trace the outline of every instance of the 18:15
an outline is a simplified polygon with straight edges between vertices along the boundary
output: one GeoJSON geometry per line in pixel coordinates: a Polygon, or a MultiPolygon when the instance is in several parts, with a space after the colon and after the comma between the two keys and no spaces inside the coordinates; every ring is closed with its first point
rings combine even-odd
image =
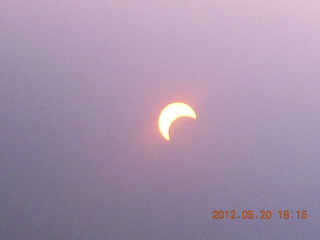
{"type": "MultiPolygon", "coordinates": [[[[282,210],[278,212],[280,215],[280,219],[285,219],[294,218],[291,214],[295,213],[294,212],[290,212],[289,210],[282,211],[282,210]]],[[[303,211],[298,210],[300,211],[296,211],[297,217],[299,219],[307,219],[308,215],[306,210],[301,210],[303,211]]]]}

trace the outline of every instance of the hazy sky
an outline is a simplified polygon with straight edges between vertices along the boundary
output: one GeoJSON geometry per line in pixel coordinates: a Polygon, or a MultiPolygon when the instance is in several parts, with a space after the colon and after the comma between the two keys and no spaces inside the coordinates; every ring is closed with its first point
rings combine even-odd
{"type": "Polygon", "coordinates": [[[214,1],[204,0],[114,1],[38,0],[1,0],[0,8],[0,239],[128,240],[143,239],[214,239],[262,240],[279,239],[320,239],[320,0],[267,1],[239,0],[214,1]],[[182,118],[174,122],[170,130],[171,141],[164,140],[157,129],[158,117],[163,107],[174,101],[182,101],[191,105],[197,114],[197,119],[182,118]],[[273,214],[272,220],[212,219],[214,210],[237,210],[237,217],[244,210],[252,210],[259,215],[260,210],[270,210],[273,214]],[[305,219],[279,219],[279,210],[307,210],[309,218],[305,219]]]}

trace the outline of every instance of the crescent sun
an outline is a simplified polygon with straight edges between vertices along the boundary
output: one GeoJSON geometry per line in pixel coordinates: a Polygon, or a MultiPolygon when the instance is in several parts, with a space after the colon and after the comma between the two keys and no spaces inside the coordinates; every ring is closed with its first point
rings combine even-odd
{"type": "Polygon", "coordinates": [[[184,103],[180,102],[176,102],[168,105],[163,109],[159,117],[159,121],[158,123],[160,132],[165,139],[169,141],[170,139],[169,130],[171,125],[177,118],[184,117],[190,117],[194,119],[196,119],[196,114],[194,110],[188,105],[184,103]]]}

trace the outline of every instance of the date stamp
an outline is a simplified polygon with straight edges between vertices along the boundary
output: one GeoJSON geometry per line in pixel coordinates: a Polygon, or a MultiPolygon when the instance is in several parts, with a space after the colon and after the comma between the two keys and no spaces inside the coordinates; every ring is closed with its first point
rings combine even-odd
{"type": "Polygon", "coordinates": [[[219,210],[215,210],[211,212],[213,213],[212,219],[271,219],[275,216],[279,219],[307,219],[308,217],[307,210],[299,210],[295,211],[283,210],[278,211],[275,215],[273,212],[269,210],[263,210],[255,212],[256,211],[250,210],[244,210],[240,212],[238,212],[234,210],[228,211],[219,210]]]}

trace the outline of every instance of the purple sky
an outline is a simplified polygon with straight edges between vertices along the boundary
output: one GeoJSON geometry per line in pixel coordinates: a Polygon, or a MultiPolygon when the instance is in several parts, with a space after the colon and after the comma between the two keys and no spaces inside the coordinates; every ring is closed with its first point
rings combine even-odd
{"type": "Polygon", "coordinates": [[[63,0],[31,1],[1,0],[0,8],[0,239],[132,240],[137,239],[215,239],[261,240],[280,239],[320,239],[320,0],[263,1],[244,0],[211,1],[207,0],[191,1],[175,0],[143,1],[87,1],[63,0]],[[197,120],[182,118],[174,122],[170,130],[171,142],[164,141],[158,130],[157,122],[161,109],[173,101],[182,101],[191,105],[197,113],[197,120]],[[262,210],[272,210],[273,218],[269,220],[211,219],[213,210],[236,210],[239,216],[242,210],[253,210],[257,214],[262,210]],[[279,210],[308,210],[309,219],[279,219],[279,210]]]}

